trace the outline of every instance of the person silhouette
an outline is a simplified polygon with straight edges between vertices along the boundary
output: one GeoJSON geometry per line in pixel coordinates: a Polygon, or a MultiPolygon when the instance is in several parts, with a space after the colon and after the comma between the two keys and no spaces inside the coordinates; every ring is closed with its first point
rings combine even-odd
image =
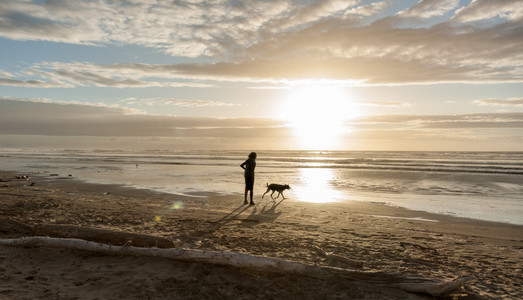
{"type": "Polygon", "coordinates": [[[256,161],[257,155],[255,152],[251,152],[249,155],[247,160],[239,166],[244,170],[245,183],[244,204],[248,204],[247,197],[249,190],[250,192],[250,205],[256,205],[253,201],[253,197],[254,177],[254,172],[256,165],[256,161]]]}

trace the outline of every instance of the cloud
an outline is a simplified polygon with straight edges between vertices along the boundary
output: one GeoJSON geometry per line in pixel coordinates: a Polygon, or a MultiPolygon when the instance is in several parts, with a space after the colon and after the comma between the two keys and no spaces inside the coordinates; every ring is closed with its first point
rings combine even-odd
{"type": "Polygon", "coordinates": [[[190,87],[203,88],[214,87],[214,84],[199,82],[197,80],[189,81],[181,77],[174,74],[164,65],[127,64],[111,65],[106,65],[74,62],[70,63],[54,62],[45,62],[43,63],[35,64],[23,71],[17,76],[13,75],[8,78],[0,78],[0,85],[17,86],[40,88],[63,87],[65,88],[89,86],[124,88],[163,87],[190,87]],[[27,80],[21,79],[25,77],[31,77],[36,79],[27,80]]]}
{"type": "Polygon", "coordinates": [[[490,19],[496,17],[514,21],[520,20],[523,16],[523,7],[520,0],[515,0],[492,1],[486,0],[473,0],[469,5],[457,10],[453,20],[457,22],[470,22],[490,19]]]}
{"type": "Polygon", "coordinates": [[[428,28],[395,28],[386,23],[376,22],[367,26],[357,27],[346,26],[345,21],[332,19],[312,26],[300,32],[284,33],[276,39],[267,42],[261,41],[248,49],[251,57],[258,58],[236,64],[218,63],[208,67],[223,69],[224,73],[234,68],[256,70],[267,76],[271,75],[276,78],[298,78],[309,77],[339,79],[360,79],[370,83],[383,83],[394,84],[426,82],[520,82],[522,77],[522,57],[519,48],[523,48],[523,41],[518,37],[522,27],[503,23],[488,28],[470,27],[465,30],[444,23],[428,28]]]}
{"type": "Polygon", "coordinates": [[[364,102],[361,102],[357,104],[365,106],[384,107],[408,107],[412,105],[410,103],[402,102],[396,102],[378,101],[368,101],[364,102]]]}
{"type": "MultiPolygon", "coordinates": [[[[123,107],[59,102],[46,99],[39,99],[7,98],[0,98],[0,131],[4,134],[51,134],[54,130],[56,135],[62,135],[66,133],[77,135],[113,135],[132,136],[136,135],[171,136],[177,130],[192,130],[192,134],[199,132],[212,132],[216,134],[221,130],[242,130],[249,129],[256,130],[285,128],[285,122],[281,120],[261,118],[227,118],[183,117],[148,115],[143,114],[133,109],[123,107]]],[[[523,127],[523,113],[479,113],[477,114],[445,115],[381,115],[361,117],[348,122],[348,126],[355,126],[360,129],[371,128],[410,128],[504,128],[523,127]]],[[[175,104],[186,105],[221,106],[219,102],[196,101],[169,99],[163,100],[169,102],[173,100],[175,104]]]]}
{"type": "Polygon", "coordinates": [[[119,102],[134,105],[146,105],[150,106],[155,105],[169,105],[181,107],[217,107],[225,107],[240,106],[240,104],[229,103],[217,101],[201,100],[176,99],[166,98],[143,98],[139,99],[134,97],[130,97],[119,101],[119,102]]]}
{"type": "MultiPolygon", "coordinates": [[[[3,1],[0,5],[0,25],[1,31],[0,36],[17,40],[40,40],[79,44],[93,44],[104,41],[105,34],[98,25],[97,20],[111,16],[102,5],[98,5],[97,1],[65,1],[61,0],[47,1],[40,4],[35,3],[29,0],[22,0],[18,1],[3,1]]],[[[119,16],[112,15],[114,18],[119,16]]]]}
{"type": "Polygon", "coordinates": [[[0,85],[10,86],[29,87],[47,88],[58,87],[63,87],[63,85],[51,82],[47,82],[40,80],[22,80],[7,78],[0,78],[0,85]]]}
{"type": "Polygon", "coordinates": [[[182,86],[207,87],[205,80],[220,81],[240,80],[245,81],[275,81],[326,78],[336,80],[358,81],[370,84],[399,84],[449,82],[521,82],[523,77],[523,41],[520,37],[523,26],[520,1],[474,1],[462,8],[457,0],[422,0],[400,12],[385,12],[386,2],[382,1],[362,6],[360,1],[207,1],[149,1],[141,0],[108,2],[104,1],[71,1],[60,0],[41,2],[22,0],[0,3],[0,36],[17,40],[42,40],[67,43],[97,45],[138,45],[161,50],[171,55],[186,57],[186,63],[163,65],[128,63],[104,65],[87,62],[52,62],[36,64],[12,78],[7,76],[0,82],[5,85],[39,86],[78,86],[133,87],[182,86]],[[497,22],[477,24],[468,22],[479,20],[486,21],[497,16],[497,22]],[[417,19],[417,27],[409,27],[404,18],[417,19]],[[439,17],[436,24],[431,17],[439,17]]]}
{"type": "Polygon", "coordinates": [[[480,150],[503,151],[519,151],[523,150],[521,142],[523,138],[523,113],[486,113],[482,114],[440,115],[383,115],[362,117],[347,124],[353,131],[347,138],[353,139],[352,143],[362,145],[362,149],[375,148],[373,149],[448,151],[452,150],[463,151],[476,151],[480,150]]]}
{"type": "Polygon", "coordinates": [[[523,107],[523,98],[513,98],[509,99],[483,99],[474,101],[474,103],[481,105],[494,106],[502,106],[519,107],[523,107]]]}
{"type": "Polygon", "coordinates": [[[284,19],[279,19],[278,24],[285,29],[315,22],[323,18],[339,14],[343,15],[350,8],[358,3],[360,1],[332,0],[320,1],[316,0],[310,3],[310,5],[297,6],[291,14],[284,19]]]}
{"type": "Polygon", "coordinates": [[[481,113],[476,114],[446,115],[384,115],[363,117],[353,122],[359,126],[373,128],[395,126],[398,128],[424,128],[428,129],[432,128],[447,129],[485,128],[495,129],[500,128],[523,128],[523,113],[481,113]]]}
{"type": "Polygon", "coordinates": [[[133,110],[125,108],[94,105],[63,103],[45,100],[0,98],[0,134],[25,135],[81,136],[145,136],[235,138],[240,138],[248,136],[259,137],[277,137],[282,135],[286,130],[282,121],[259,118],[234,118],[230,119],[214,118],[165,116],[138,114],[133,110]]]}
{"type": "Polygon", "coordinates": [[[387,6],[387,2],[386,1],[383,1],[379,2],[375,2],[368,5],[363,5],[355,7],[351,9],[348,9],[345,13],[346,16],[356,15],[357,16],[372,16],[382,11],[387,6]]]}
{"type": "Polygon", "coordinates": [[[12,78],[13,76],[12,74],[8,72],[1,69],[0,70],[0,77],[7,78],[12,78]]]}
{"type": "Polygon", "coordinates": [[[27,0],[0,2],[0,36],[17,40],[41,40],[77,44],[97,45],[116,44],[133,44],[160,49],[175,56],[194,57],[224,54],[223,45],[233,49],[235,45],[243,47],[250,42],[249,36],[258,30],[262,24],[290,9],[291,0],[280,0],[275,2],[245,1],[232,3],[228,1],[155,1],[142,0],[124,1],[76,1],[58,0],[42,2],[27,0]]]}
{"type": "MultiPolygon", "coordinates": [[[[176,149],[229,149],[233,148],[250,149],[254,147],[266,149],[295,149],[299,143],[294,131],[281,120],[262,118],[214,118],[147,115],[122,107],[58,102],[47,99],[18,99],[0,97],[0,133],[3,142],[1,147],[44,147],[81,148],[112,147],[118,149],[140,148],[145,149],[162,149],[176,147],[176,149]]],[[[341,149],[382,150],[475,150],[479,149],[500,150],[521,150],[523,119],[523,113],[490,113],[486,114],[442,115],[389,115],[361,117],[346,124],[351,129],[339,140],[346,142],[341,149]]]]}
{"type": "Polygon", "coordinates": [[[189,107],[214,107],[233,106],[237,106],[237,104],[221,102],[213,101],[195,100],[173,99],[165,99],[164,98],[163,103],[167,104],[171,104],[176,106],[189,107]]]}
{"type": "Polygon", "coordinates": [[[459,0],[421,0],[416,4],[403,11],[399,12],[398,15],[402,17],[427,18],[444,15],[446,13],[456,8],[459,4],[459,0]]]}

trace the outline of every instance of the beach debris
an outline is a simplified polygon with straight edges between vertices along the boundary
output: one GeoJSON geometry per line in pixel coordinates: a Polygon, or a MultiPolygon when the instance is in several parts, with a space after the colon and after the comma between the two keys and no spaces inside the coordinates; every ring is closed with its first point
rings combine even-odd
{"type": "Polygon", "coordinates": [[[53,173],[52,173],[48,176],[59,176],[59,174],[53,173]]]}
{"type": "Polygon", "coordinates": [[[434,296],[444,295],[449,293],[463,286],[464,286],[465,282],[473,279],[473,276],[462,276],[448,282],[436,283],[438,284],[432,283],[402,283],[397,285],[402,289],[408,292],[413,292],[427,294],[434,296]]]}
{"type": "Polygon", "coordinates": [[[102,229],[93,228],[70,225],[37,225],[32,228],[32,234],[38,236],[43,236],[69,238],[73,238],[96,242],[120,246],[130,242],[133,246],[140,247],[147,247],[170,248],[175,247],[172,241],[165,238],[142,234],[124,232],[102,229]]]}
{"type": "Polygon", "coordinates": [[[25,175],[19,175],[14,178],[18,179],[22,179],[29,180],[29,176],[25,175]]]}
{"type": "Polygon", "coordinates": [[[132,240],[127,241],[123,246],[122,244],[122,249],[126,249],[132,246],[132,240]]]}
{"type": "Polygon", "coordinates": [[[466,281],[472,279],[467,276],[461,277],[449,282],[442,282],[438,280],[419,277],[410,277],[395,273],[359,271],[330,267],[325,267],[313,265],[277,258],[233,252],[177,248],[146,248],[131,246],[124,242],[122,246],[117,246],[71,238],[55,238],[39,236],[11,239],[0,239],[0,245],[16,247],[48,247],[86,251],[115,255],[129,255],[166,258],[184,261],[204,263],[257,270],[275,273],[286,273],[323,279],[339,276],[351,280],[365,281],[373,284],[398,288],[408,292],[421,293],[437,297],[451,292],[464,285],[466,281]]]}
{"type": "Polygon", "coordinates": [[[313,249],[320,254],[326,258],[334,260],[339,261],[352,267],[358,268],[362,268],[363,266],[363,262],[355,260],[339,255],[329,252],[326,251],[320,247],[313,245],[312,244],[313,249]]]}

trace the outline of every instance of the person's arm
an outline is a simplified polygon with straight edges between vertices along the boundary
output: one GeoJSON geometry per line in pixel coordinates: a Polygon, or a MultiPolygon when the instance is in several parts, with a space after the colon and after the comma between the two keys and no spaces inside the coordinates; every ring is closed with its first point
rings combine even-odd
{"type": "Polygon", "coordinates": [[[247,161],[246,161],[240,165],[241,168],[245,170],[246,169],[245,165],[246,167],[247,161]]]}

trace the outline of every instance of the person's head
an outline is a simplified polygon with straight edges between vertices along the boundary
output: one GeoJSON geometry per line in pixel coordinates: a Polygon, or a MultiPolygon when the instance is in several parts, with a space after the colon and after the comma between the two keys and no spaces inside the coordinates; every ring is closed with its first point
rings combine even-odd
{"type": "Polygon", "coordinates": [[[251,152],[248,157],[252,159],[256,159],[257,155],[256,152],[251,152]]]}

